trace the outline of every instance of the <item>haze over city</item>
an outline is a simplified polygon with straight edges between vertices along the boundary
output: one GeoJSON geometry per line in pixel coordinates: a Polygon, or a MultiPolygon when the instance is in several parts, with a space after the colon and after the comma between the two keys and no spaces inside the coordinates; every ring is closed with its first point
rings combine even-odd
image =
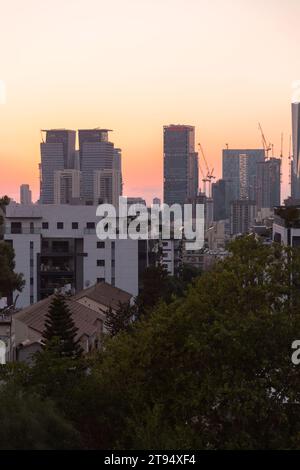
{"type": "Polygon", "coordinates": [[[300,36],[298,25],[300,4],[297,0],[279,1],[214,0],[208,3],[201,0],[135,0],[106,2],[94,0],[55,0],[48,3],[31,0],[21,3],[14,0],[2,6],[0,22],[1,57],[0,78],[4,81],[6,89],[6,102],[0,108],[0,150],[1,168],[0,181],[1,191],[18,199],[19,185],[25,182],[32,186],[34,199],[38,198],[38,165],[40,157],[40,128],[89,128],[99,126],[115,129],[110,139],[122,150],[123,159],[124,193],[151,198],[162,194],[162,125],[174,123],[190,124],[196,127],[196,142],[200,141],[217,177],[221,177],[221,152],[227,142],[231,148],[262,148],[258,122],[261,122],[268,141],[274,143],[274,156],[280,154],[280,135],[284,132],[283,197],[288,194],[288,143],[291,132],[290,109],[293,82],[298,78],[300,62],[298,47],[300,36]]]}

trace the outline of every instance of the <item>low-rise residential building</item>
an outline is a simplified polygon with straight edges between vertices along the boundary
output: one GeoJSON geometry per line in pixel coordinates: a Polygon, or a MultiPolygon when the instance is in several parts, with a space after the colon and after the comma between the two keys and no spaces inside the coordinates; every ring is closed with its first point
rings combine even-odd
{"type": "MultiPolygon", "coordinates": [[[[76,339],[79,341],[84,353],[86,354],[98,348],[100,344],[102,336],[105,332],[105,321],[106,313],[110,307],[114,312],[118,309],[120,304],[130,303],[132,300],[132,296],[126,292],[104,283],[99,283],[91,287],[80,292],[74,296],[65,296],[66,304],[70,311],[75,325],[77,329],[76,339]]],[[[7,350],[10,350],[10,356],[8,353],[6,359],[8,361],[12,360],[30,362],[34,353],[41,350],[43,342],[42,334],[45,328],[45,318],[52,300],[54,296],[49,297],[29,306],[14,314],[10,317],[9,334],[10,344],[7,343],[7,350]]],[[[0,317],[0,341],[1,339],[1,315],[0,317]]]]}

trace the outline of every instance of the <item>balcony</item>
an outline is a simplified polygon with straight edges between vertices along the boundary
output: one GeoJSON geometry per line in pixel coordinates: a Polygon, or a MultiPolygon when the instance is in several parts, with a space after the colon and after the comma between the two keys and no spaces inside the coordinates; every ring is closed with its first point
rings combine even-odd
{"type": "Polygon", "coordinates": [[[0,313],[0,324],[10,324],[11,322],[11,316],[3,313],[0,313]]]}
{"type": "Polygon", "coordinates": [[[24,227],[26,228],[20,227],[12,227],[14,228],[9,227],[5,227],[4,232],[5,234],[12,235],[26,235],[37,234],[41,234],[41,228],[34,228],[24,227]]]}

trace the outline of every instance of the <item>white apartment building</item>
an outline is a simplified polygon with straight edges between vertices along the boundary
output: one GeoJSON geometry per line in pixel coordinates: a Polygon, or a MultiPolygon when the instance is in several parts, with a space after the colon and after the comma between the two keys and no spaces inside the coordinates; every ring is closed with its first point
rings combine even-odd
{"type": "MultiPolygon", "coordinates": [[[[24,274],[26,285],[17,298],[16,306],[22,308],[34,303],[48,296],[57,288],[68,285],[77,292],[98,282],[104,281],[125,291],[135,296],[138,294],[139,282],[139,276],[144,270],[148,264],[148,242],[143,240],[118,239],[114,240],[99,240],[96,235],[96,226],[100,219],[96,215],[96,206],[62,205],[51,204],[26,206],[17,204],[10,204],[6,209],[5,230],[4,239],[13,245],[15,252],[16,272],[24,274]]],[[[14,292],[14,301],[18,294],[14,292]]]]}

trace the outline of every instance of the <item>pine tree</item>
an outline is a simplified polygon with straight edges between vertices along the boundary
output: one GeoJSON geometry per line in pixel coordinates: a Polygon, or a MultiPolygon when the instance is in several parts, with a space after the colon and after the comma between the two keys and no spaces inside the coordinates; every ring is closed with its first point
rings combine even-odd
{"type": "Polygon", "coordinates": [[[130,329],[131,325],[136,313],[135,307],[130,305],[130,303],[122,303],[120,302],[117,311],[114,310],[110,307],[106,313],[106,317],[105,324],[106,329],[111,336],[115,336],[122,331],[127,331],[130,329]]]}
{"type": "Polygon", "coordinates": [[[45,342],[45,348],[54,350],[62,357],[79,357],[82,353],[82,349],[78,340],[75,340],[78,329],[75,325],[68,306],[63,295],[59,294],[55,294],[45,318],[45,329],[43,333],[43,338],[45,342]]]}

